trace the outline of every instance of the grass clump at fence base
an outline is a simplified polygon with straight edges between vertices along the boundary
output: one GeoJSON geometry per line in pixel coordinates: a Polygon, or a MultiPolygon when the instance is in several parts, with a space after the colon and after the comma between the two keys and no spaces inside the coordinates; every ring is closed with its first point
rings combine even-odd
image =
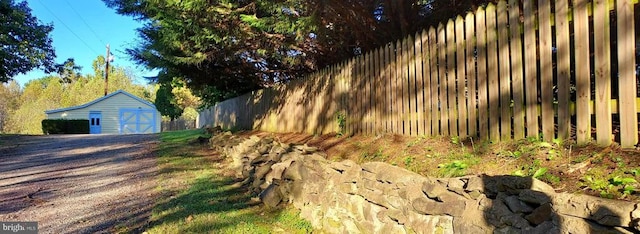
{"type": "Polygon", "coordinates": [[[42,129],[44,134],[90,134],[89,120],[85,119],[46,119],[42,121],[42,129]]]}
{"type": "Polygon", "coordinates": [[[221,157],[213,152],[205,145],[196,143],[198,137],[203,135],[201,129],[160,133],[161,142],[158,150],[159,174],[158,190],[160,190],[161,197],[153,211],[148,233],[271,233],[275,232],[290,233],[309,233],[312,225],[298,217],[298,212],[292,208],[281,210],[275,210],[266,208],[232,178],[224,175],[224,162],[221,157]]]}

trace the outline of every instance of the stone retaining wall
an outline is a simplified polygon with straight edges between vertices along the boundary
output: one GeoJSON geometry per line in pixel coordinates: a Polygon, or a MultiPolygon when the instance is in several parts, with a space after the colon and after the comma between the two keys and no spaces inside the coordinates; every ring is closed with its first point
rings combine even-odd
{"type": "Polygon", "coordinates": [[[315,227],[331,233],[552,233],[639,233],[640,210],[637,203],[604,199],[596,197],[555,192],[552,187],[536,179],[513,176],[490,176],[484,175],[453,178],[434,178],[424,177],[404,169],[379,162],[372,162],[359,165],[352,161],[332,162],[325,159],[325,155],[313,147],[280,143],[268,138],[252,137],[246,140],[228,133],[211,137],[210,143],[217,150],[226,155],[237,176],[258,195],[265,205],[272,207],[290,203],[301,210],[301,216],[311,222],[315,227]]]}

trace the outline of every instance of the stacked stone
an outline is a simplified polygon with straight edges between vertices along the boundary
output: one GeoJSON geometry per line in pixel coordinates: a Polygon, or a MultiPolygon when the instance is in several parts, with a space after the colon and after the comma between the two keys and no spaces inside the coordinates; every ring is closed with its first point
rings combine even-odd
{"type": "Polygon", "coordinates": [[[301,210],[301,216],[310,221],[315,227],[330,233],[558,233],[633,233],[639,231],[640,209],[636,203],[605,199],[589,196],[555,192],[551,186],[533,178],[510,176],[493,176],[483,175],[454,178],[430,178],[421,176],[410,171],[381,162],[372,162],[359,165],[352,161],[332,162],[325,159],[326,155],[316,148],[305,145],[293,145],[277,142],[270,138],[253,137],[236,141],[231,134],[221,134],[210,139],[217,149],[229,156],[230,165],[265,205],[272,207],[290,203],[301,210]]]}

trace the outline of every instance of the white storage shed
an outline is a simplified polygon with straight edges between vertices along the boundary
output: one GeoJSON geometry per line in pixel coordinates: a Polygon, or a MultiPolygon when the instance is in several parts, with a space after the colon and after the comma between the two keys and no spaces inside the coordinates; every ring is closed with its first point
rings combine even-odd
{"type": "Polygon", "coordinates": [[[161,131],[161,114],[156,109],[155,105],[123,90],[119,90],[115,92],[82,105],[45,111],[47,115],[47,119],[88,119],[89,121],[91,134],[99,134],[103,133],[114,134],[131,134],[156,133],[161,131]]]}

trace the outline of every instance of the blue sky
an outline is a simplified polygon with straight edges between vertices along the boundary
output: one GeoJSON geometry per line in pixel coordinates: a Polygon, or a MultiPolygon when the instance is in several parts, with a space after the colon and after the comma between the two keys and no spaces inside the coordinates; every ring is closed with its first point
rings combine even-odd
{"type": "MultiPolygon", "coordinates": [[[[54,29],[50,34],[53,41],[53,46],[56,52],[56,63],[60,63],[69,58],[74,58],[76,63],[82,67],[82,74],[92,74],[92,62],[97,56],[106,54],[106,44],[110,44],[111,53],[116,57],[112,64],[123,67],[128,67],[134,72],[136,81],[140,83],[145,82],[142,76],[155,75],[155,73],[148,71],[142,67],[135,65],[125,53],[125,49],[135,46],[139,40],[135,29],[141,27],[142,23],[135,20],[129,16],[118,15],[113,9],[109,8],[100,0],[27,0],[29,6],[32,10],[32,14],[44,23],[53,23],[54,29]]],[[[32,79],[37,79],[47,75],[41,70],[34,70],[30,72],[13,77],[22,85],[32,79]]]]}

